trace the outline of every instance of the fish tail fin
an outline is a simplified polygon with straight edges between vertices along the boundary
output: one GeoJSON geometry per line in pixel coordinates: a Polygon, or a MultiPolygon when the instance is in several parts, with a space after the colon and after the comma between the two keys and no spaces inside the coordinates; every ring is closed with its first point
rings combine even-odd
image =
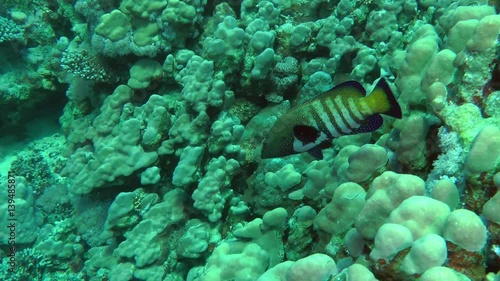
{"type": "Polygon", "coordinates": [[[371,109],[375,112],[394,117],[399,119],[402,118],[402,113],[401,108],[394,95],[387,82],[384,78],[381,78],[376,85],[374,89],[370,95],[366,97],[368,103],[371,109]]]}

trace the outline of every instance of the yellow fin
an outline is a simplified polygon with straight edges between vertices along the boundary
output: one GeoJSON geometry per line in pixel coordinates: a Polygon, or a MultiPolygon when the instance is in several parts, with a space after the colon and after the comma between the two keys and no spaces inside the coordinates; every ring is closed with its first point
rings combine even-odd
{"type": "Polygon", "coordinates": [[[397,118],[401,118],[402,114],[400,106],[395,97],[392,91],[384,78],[381,78],[370,95],[363,99],[374,113],[379,113],[397,118]]]}

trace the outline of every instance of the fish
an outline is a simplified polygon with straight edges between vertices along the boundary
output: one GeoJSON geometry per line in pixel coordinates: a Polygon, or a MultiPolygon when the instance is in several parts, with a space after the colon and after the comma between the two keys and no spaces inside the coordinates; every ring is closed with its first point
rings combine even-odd
{"type": "Polygon", "coordinates": [[[355,81],[345,81],[320,95],[292,108],[278,119],[268,133],[263,142],[261,153],[261,159],[281,157],[307,152],[318,159],[323,159],[322,149],[331,148],[333,139],[343,136],[375,131],[383,125],[383,119],[382,114],[399,119],[403,118],[401,108],[386,80],[382,77],[377,83],[370,95],[366,96],[366,91],[360,83],[355,81]]]}

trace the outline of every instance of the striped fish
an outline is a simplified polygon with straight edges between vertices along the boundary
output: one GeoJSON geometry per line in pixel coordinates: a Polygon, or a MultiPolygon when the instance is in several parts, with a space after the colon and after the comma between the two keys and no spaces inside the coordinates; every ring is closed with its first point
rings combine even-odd
{"type": "Polygon", "coordinates": [[[370,95],[366,96],[366,91],[360,83],[353,81],[349,81],[338,85],[321,95],[293,108],[276,121],[263,143],[261,158],[267,158],[282,157],[307,151],[317,158],[322,159],[321,149],[331,147],[333,139],[342,136],[374,131],[381,127],[383,121],[382,114],[398,118],[402,117],[401,109],[386,81],[381,78],[370,95]]]}

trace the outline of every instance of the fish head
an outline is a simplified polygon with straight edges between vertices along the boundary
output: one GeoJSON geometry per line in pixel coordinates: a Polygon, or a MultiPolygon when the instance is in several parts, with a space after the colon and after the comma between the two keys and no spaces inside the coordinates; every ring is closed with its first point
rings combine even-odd
{"type": "Polygon", "coordinates": [[[289,114],[278,120],[269,132],[263,143],[261,155],[262,158],[269,158],[282,157],[309,151],[319,146],[328,140],[326,135],[317,129],[308,120],[300,118],[298,119],[289,114]]]}
{"type": "Polygon", "coordinates": [[[261,157],[264,158],[269,158],[284,157],[292,154],[296,154],[293,148],[294,136],[293,130],[285,124],[281,124],[279,119],[269,132],[264,141],[262,146],[261,157]]]}

